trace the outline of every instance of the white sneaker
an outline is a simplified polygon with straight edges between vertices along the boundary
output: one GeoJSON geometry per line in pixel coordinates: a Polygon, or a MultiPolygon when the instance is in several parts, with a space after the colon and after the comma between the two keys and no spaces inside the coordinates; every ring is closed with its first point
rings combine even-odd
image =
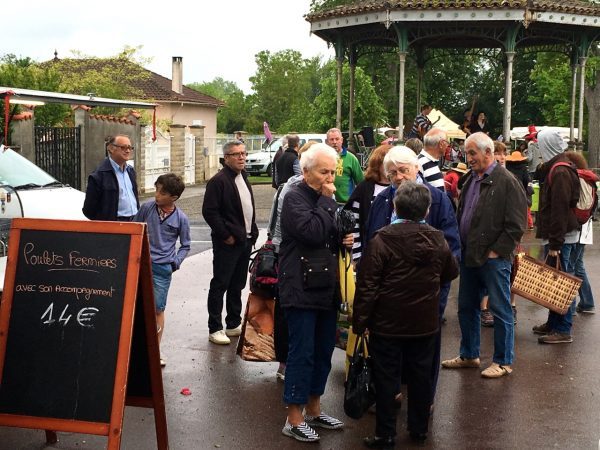
{"type": "Polygon", "coordinates": [[[209,341],[215,344],[224,345],[230,344],[230,342],[231,342],[229,338],[223,330],[220,330],[213,333],[209,334],[209,341]]]}
{"type": "Polygon", "coordinates": [[[238,327],[231,329],[227,329],[225,330],[225,334],[230,337],[237,337],[241,335],[242,327],[241,323],[238,327]]]}

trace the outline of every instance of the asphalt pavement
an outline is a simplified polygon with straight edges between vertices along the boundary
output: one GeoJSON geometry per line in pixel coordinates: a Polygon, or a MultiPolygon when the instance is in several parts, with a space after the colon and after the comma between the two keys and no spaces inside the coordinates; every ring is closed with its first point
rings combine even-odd
{"type": "MultiPolygon", "coordinates": [[[[343,412],[344,353],[336,348],[333,358],[333,366],[322,402],[324,411],[345,421],[344,431],[322,430],[320,444],[300,444],[281,434],[286,414],[282,399],[283,384],[275,379],[276,363],[253,363],[242,361],[235,353],[235,345],[217,346],[208,342],[206,299],[212,272],[212,255],[209,232],[201,218],[203,187],[187,188],[179,204],[193,222],[194,252],[174,275],[166,311],[166,323],[161,351],[168,364],[163,370],[170,448],[186,450],[205,449],[360,449],[362,438],[373,433],[375,416],[367,413],[361,420],[348,419],[343,412]],[[190,389],[191,395],[185,396],[180,393],[183,388],[190,389]]],[[[579,315],[574,318],[573,344],[539,345],[531,327],[545,321],[547,310],[527,300],[517,297],[518,321],[515,332],[515,361],[512,375],[498,379],[483,379],[476,369],[442,370],[426,449],[598,449],[600,436],[600,345],[599,315],[579,315]]],[[[59,444],[45,447],[43,431],[0,427],[0,450],[78,449],[96,449],[105,447],[106,438],[72,433],[59,433],[59,444]]],[[[122,449],[141,450],[156,448],[152,410],[127,406],[123,428],[122,449]]],[[[443,333],[442,359],[458,355],[460,333],[456,312],[457,281],[451,291],[443,333]]],[[[258,222],[262,224],[260,243],[265,239],[265,229],[274,189],[266,185],[254,187],[258,222]]],[[[600,244],[586,248],[585,262],[594,292],[600,287],[600,244]]],[[[483,368],[491,363],[493,328],[483,328],[481,356],[483,368]]],[[[398,448],[412,448],[406,432],[406,405],[403,404],[398,417],[398,448]]],[[[540,245],[531,232],[527,232],[523,245],[530,254],[539,255],[540,245]]],[[[600,229],[595,234],[600,240],[600,229]]]]}

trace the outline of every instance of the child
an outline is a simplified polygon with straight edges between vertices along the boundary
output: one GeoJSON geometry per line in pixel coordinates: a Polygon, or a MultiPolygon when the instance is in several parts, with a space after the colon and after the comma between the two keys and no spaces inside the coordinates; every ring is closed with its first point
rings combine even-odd
{"type": "MultiPolygon", "coordinates": [[[[185,185],[181,177],[170,172],[159,177],[155,183],[155,201],[150,201],[142,205],[135,217],[134,221],[147,223],[151,257],[155,303],[159,346],[164,328],[164,314],[172,273],[179,268],[190,249],[190,230],[188,217],[179,209],[175,207],[175,203],[185,189],[185,185]],[[176,242],[179,237],[180,247],[176,250],[176,242]]],[[[165,360],[161,357],[161,368],[166,365],[165,360]]]]}

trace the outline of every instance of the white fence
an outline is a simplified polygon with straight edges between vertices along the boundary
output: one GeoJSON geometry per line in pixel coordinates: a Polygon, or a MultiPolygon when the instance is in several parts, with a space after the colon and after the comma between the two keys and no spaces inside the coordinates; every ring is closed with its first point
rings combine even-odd
{"type": "MultiPolygon", "coordinates": [[[[161,175],[170,172],[170,151],[171,139],[168,133],[163,134],[159,132],[158,139],[152,143],[148,133],[145,148],[145,169],[144,186],[146,191],[153,190],[156,179],[161,175]]],[[[207,180],[219,171],[221,167],[221,160],[223,156],[222,148],[225,143],[234,139],[233,135],[223,135],[213,137],[205,137],[203,152],[205,156],[205,179],[207,180]]],[[[196,142],[193,134],[185,134],[185,184],[195,184],[195,160],[196,142]]],[[[264,144],[264,135],[259,135],[244,136],[247,151],[251,153],[261,151],[264,144]]]]}
{"type": "Polygon", "coordinates": [[[154,183],[159,176],[170,171],[170,137],[167,135],[161,135],[160,138],[153,142],[151,140],[147,140],[145,144],[145,166],[144,187],[146,192],[152,191],[154,188],[154,183]]]}

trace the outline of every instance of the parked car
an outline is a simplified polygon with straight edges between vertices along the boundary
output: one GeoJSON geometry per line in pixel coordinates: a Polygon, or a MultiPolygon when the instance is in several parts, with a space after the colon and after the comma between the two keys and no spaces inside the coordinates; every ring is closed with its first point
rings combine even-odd
{"type": "Polygon", "coordinates": [[[58,219],[87,220],[83,214],[82,210],[85,194],[58,181],[33,163],[12,150],[0,145],[0,292],[3,290],[8,248],[8,236],[12,219],[21,217],[34,218],[58,219]]]}
{"type": "MultiPolygon", "coordinates": [[[[271,142],[263,151],[255,152],[249,154],[246,161],[246,171],[251,175],[258,176],[266,174],[270,177],[272,176],[272,164],[273,158],[278,150],[282,145],[282,137],[271,142]]],[[[300,141],[300,147],[310,140],[318,142],[325,142],[326,136],[325,134],[298,134],[300,141]]]]}

